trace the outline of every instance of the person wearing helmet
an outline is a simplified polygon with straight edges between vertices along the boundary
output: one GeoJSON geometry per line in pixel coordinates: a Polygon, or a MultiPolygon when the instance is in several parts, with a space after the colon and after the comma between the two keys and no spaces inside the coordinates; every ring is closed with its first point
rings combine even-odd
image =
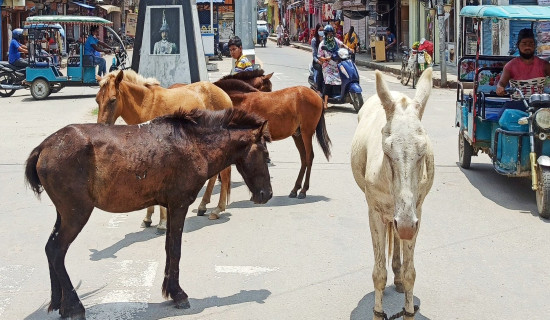
{"type": "Polygon", "coordinates": [[[166,20],[165,14],[163,10],[163,22],[161,27],[159,31],[161,34],[161,40],[157,41],[154,46],[153,54],[178,54],[178,52],[176,44],[168,41],[168,38],[170,29],[166,20]]]}
{"type": "Polygon", "coordinates": [[[333,94],[336,87],[342,84],[339,74],[338,63],[332,59],[333,54],[337,52],[339,48],[343,47],[353,52],[353,51],[342,42],[335,37],[335,28],[328,24],[324,29],[324,40],[322,40],[319,46],[318,59],[322,64],[322,68],[324,80],[323,97],[324,95],[324,108],[326,109],[328,105],[328,97],[333,94]]]}
{"type": "Polygon", "coordinates": [[[84,54],[86,58],[92,61],[94,66],[99,65],[98,76],[103,76],[106,72],[106,63],[105,59],[101,57],[96,55],[96,52],[103,52],[110,53],[111,51],[110,47],[106,44],[98,39],[99,37],[99,26],[92,26],[90,29],[90,34],[87,39],[84,45],[84,54]]]}
{"type": "MultiPolygon", "coordinates": [[[[550,76],[550,63],[536,56],[535,57],[536,45],[535,36],[532,29],[521,29],[518,36],[517,46],[520,52],[520,56],[511,60],[505,65],[499,81],[497,85],[496,93],[499,95],[505,95],[505,88],[509,82],[515,87],[520,88],[527,99],[534,93],[543,93],[545,77],[550,76]]],[[[519,98],[519,94],[515,94],[514,98],[519,98]]]]}
{"type": "Polygon", "coordinates": [[[22,58],[21,54],[28,54],[28,48],[20,42],[23,40],[23,30],[18,28],[12,31],[12,39],[10,43],[9,50],[9,54],[8,59],[9,63],[16,67],[21,68],[27,67],[29,63],[27,59],[22,58]]]}

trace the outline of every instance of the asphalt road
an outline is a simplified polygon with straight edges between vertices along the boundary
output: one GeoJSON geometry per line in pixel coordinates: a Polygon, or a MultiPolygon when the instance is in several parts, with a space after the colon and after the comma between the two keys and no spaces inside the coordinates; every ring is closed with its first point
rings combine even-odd
{"type": "MultiPolygon", "coordinates": [[[[179,310],[161,296],[165,256],[164,236],[155,234],[155,228],[139,229],[145,210],[126,214],[111,214],[96,209],[84,229],[67,252],[66,266],[90,319],[371,319],[374,295],[371,277],[373,258],[365,198],[354,182],[350,167],[350,145],[357,121],[351,105],[331,106],[326,115],[327,129],[332,141],[332,159],[328,162],[314,141],[315,157],[308,196],[305,200],[287,198],[299,169],[299,156],[291,139],[272,143],[269,148],[274,165],[270,167],[274,196],[266,205],[256,206],[249,201],[249,192],[238,174],[234,174],[231,204],[218,221],[196,216],[202,190],[187,217],[183,238],[180,282],[190,297],[191,309],[179,310]]],[[[416,268],[415,303],[421,305],[416,319],[548,319],[550,289],[550,222],[538,217],[533,193],[528,180],[510,179],[495,173],[486,155],[474,158],[471,170],[461,170],[457,165],[457,129],[453,127],[455,107],[455,90],[434,89],[425,112],[423,122],[433,142],[436,168],[434,185],[424,204],[422,225],[416,247],[415,264],[416,268]]],[[[34,101],[28,91],[19,91],[13,97],[0,99],[0,180],[0,217],[3,225],[0,240],[0,319],[59,319],[58,313],[46,313],[50,292],[49,272],[44,247],[55,220],[55,209],[45,193],[40,202],[24,184],[24,163],[30,151],[51,133],[70,123],[95,122],[94,109],[96,88],[66,88],[44,101],[34,101]]],[[[311,59],[310,53],[287,47],[277,48],[268,42],[268,48],[257,48],[258,60],[268,72],[274,72],[274,89],[307,84],[307,65],[311,59]]],[[[385,313],[392,314],[401,310],[405,297],[393,290],[391,270],[384,298],[385,313]]],[[[374,93],[373,70],[360,70],[365,100],[374,93]]],[[[402,87],[394,77],[387,76],[391,88],[414,96],[414,89],[402,87]]],[[[220,71],[211,74],[214,80],[227,72],[231,66],[228,58],[218,64],[220,71]]],[[[220,187],[216,187],[211,209],[215,204],[220,187]]],[[[159,220],[155,214],[153,224],[159,220]]]]}

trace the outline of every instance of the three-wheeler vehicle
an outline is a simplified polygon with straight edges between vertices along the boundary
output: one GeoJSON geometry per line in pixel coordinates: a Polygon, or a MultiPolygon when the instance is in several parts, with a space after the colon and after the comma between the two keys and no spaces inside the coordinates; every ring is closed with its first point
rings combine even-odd
{"type": "Polygon", "coordinates": [[[0,90],[3,96],[10,96],[16,90],[29,88],[33,97],[38,100],[45,99],[52,93],[57,92],[66,86],[97,86],[96,73],[96,68],[93,64],[93,57],[89,55],[84,55],[84,42],[79,42],[79,51],[68,50],[67,66],[66,75],[63,74],[59,66],[40,49],[45,33],[52,29],[60,29],[62,25],[69,26],[80,25],[80,30],[95,25],[101,26],[107,30],[120,45],[115,50],[115,58],[110,69],[126,69],[127,54],[122,41],[118,35],[110,26],[113,22],[94,16],[32,16],[25,21],[25,28],[28,38],[29,48],[38,48],[29,50],[29,65],[25,70],[24,78],[18,81],[18,77],[0,77],[0,90]]]}
{"type": "Polygon", "coordinates": [[[505,90],[509,96],[503,97],[496,95],[496,88],[505,64],[515,57],[509,56],[490,56],[480,54],[480,32],[484,21],[496,21],[501,19],[531,21],[531,27],[535,29],[536,36],[537,21],[550,21],[550,7],[536,6],[501,6],[484,5],[480,6],[465,6],[459,16],[472,18],[475,31],[477,35],[477,47],[475,55],[464,55],[459,59],[456,115],[455,126],[460,128],[458,136],[459,164],[464,169],[470,168],[472,156],[477,155],[480,151],[489,155],[496,173],[512,177],[530,177],[532,188],[536,193],[537,207],[540,217],[550,219],[550,97],[548,87],[548,77],[545,81],[543,92],[524,95],[522,88],[510,87],[505,90]],[[470,82],[473,86],[471,93],[465,93],[464,84],[470,82]]]}

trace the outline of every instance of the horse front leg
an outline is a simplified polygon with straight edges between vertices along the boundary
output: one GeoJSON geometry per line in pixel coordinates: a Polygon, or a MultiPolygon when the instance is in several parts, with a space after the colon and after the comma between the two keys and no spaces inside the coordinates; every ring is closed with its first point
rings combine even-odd
{"type": "Polygon", "coordinates": [[[175,209],[171,206],[169,207],[168,228],[166,238],[166,244],[167,264],[165,270],[165,275],[162,287],[163,296],[167,297],[169,296],[174,300],[176,307],[186,309],[190,308],[188,296],[179,285],[179,264],[181,256],[181,243],[184,223],[188,208],[188,204],[175,209]]]}
{"type": "Polygon", "coordinates": [[[204,194],[200,204],[198,208],[198,212],[197,215],[199,216],[203,216],[206,212],[207,211],[206,204],[210,203],[211,197],[213,190],[214,186],[216,182],[217,175],[213,175],[209,180],[204,194]]]}
{"type": "Polygon", "coordinates": [[[298,133],[293,134],[292,137],[299,152],[300,156],[301,163],[301,167],[294,187],[289,195],[290,198],[295,198],[297,197],[297,193],[302,187],[302,182],[303,178],[306,168],[306,153],[303,141],[300,134],[299,135],[299,131],[296,132],[298,133]]]}
{"type": "MultiPolygon", "coordinates": [[[[417,232],[411,241],[402,241],[403,249],[403,265],[402,270],[403,280],[403,284],[405,295],[405,309],[406,313],[403,318],[405,320],[414,320],[415,309],[414,302],[414,296],[413,292],[416,275],[414,264],[414,252],[416,240],[418,233],[420,225],[420,220],[419,218],[417,232]]],[[[421,213],[421,209],[417,207],[417,216],[420,217],[421,213]]]]}
{"type": "Polygon", "coordinates": [[[221,187],[219,201],[217,207],[213,209],[209,216],[209,220],[214,220],[219,219],[219,215],[226,210],[226,206],[229,202],[231,183],[231,168],[230,166],[220,172],[221,180],[221,187]]]}
{"type": "Polygon", "coordinates": [[[383,309],[383,294],[387,281],[386,257],[385,254],[386,228],[380,213],[375,211],[369,207],[369,222],[373,247],[374,257],[375,261],[372,275],[375,292],[375,303],[373,311],[373,320],[383,320],[385,315],[383,309]]]}

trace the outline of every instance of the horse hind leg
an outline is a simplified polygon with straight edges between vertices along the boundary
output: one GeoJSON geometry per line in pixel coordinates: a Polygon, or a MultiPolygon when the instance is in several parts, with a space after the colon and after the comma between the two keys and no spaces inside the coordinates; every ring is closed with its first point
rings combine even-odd
{"type": "Polygon", "coordinates": [[[55,237],[58,235],[61,219],[59,212],[57,212],[57,218],[53,229],[48,240],[48,243],[45,248],[48,260],[51,284],[51,299],[50,304],[48,308],[48,312],[59,310],[61,305],[62,293],[61,285],[55,270],[54,262],[53,261],[48,253],[48,244],[51,242],[55,241],[55,237]]]}
{"type": "Polygon", "coordinates": [[[209,217],[210,220],[214,220],[219,219],[219,215],[224,212],[228,203],[229,203],[231,187],[231,167],[228,167],[220,172],[221,180],[221,187],[219,200],[218,205],[210,214],[209,217]]]}
{"type": "Polygon", "coordinates": [[[52,301],[48,309],[49,311],[58,309],[62,318],[81,319],[85,319],[85,310],[73,286],[65,267],[65,258],[68,248],[82,229],[88,220],[93,209],[92,205],[76,209],[72,208],[58,211],[60,223],[54,226],[54,232],[50,236],[46,245],[45,249],[50,268],[50,275],[54,274],[54,278],[51,277],[52,287],[52,301]],[[61,290],[61,299],[60,303],[57,302],[59,291],[58,284],[61,290]]]}
{"type": "Polygon", "coordinates": [[[151,226],[152,220],[152,215],[154,212],[154,206],[151,206],[147,208],[147,210],[146,215],[142,222],[141,227],[142,228],[147,228],[151,226]]]}
{"type": "MultiPolygon", "coordinates": [[[[306,153],[303,141],[301,135],[298,130],[292,137],[299,152],[301,161],[301,165],[299,173],[294,187],[288,196],[291,198],[296,198],[298,190],[302,189],[302,182],[304,174],[306,170],[306,153]]],[[[305,192],[304,195],[302,198],[305,198],[305,192]]]]}
{"type": "Polygon", "coordinates": [[[390,230],[393,237],[393,248],[392,265],[392,269],[394,273],[394,283],[396,291],[400,293],[404,293],[403,280],[402,281],[401,249],[401,241],[396,233],[393,228],[393,222],[390,225],[390,230]]]}
{"type": "Polygon", "coordinates": [[[162,234],[163,234],[166,232],[167,228],[167,210],[165,207],[161,206],[159,206],[160,216],[159,224],[157,226],[157,233],[162,234]]]}
{"type": "Polygon", "coordinates": [[[197,215],[199,216],[203,216],[206,212],[207,211],[206,204],[210,203],[211,197],[216,180],[217,175],[215,175],[209,179],[206,189],[200,204],[198,208],[198,212],[197,215]]]}
{"type": "MultiPolygon", "coordinates": [[[[303,144],[305,152],[305,163],[306,167],[304,184],[298,197],[300,199],[306,198],[306,193],[309,189],[310,176],[314,155],[312,144],[313,133],[307,133],[303,132],[302,135],[303,144]]],[[[304,161],[302,159],[302,164],[304,161]]]]}

